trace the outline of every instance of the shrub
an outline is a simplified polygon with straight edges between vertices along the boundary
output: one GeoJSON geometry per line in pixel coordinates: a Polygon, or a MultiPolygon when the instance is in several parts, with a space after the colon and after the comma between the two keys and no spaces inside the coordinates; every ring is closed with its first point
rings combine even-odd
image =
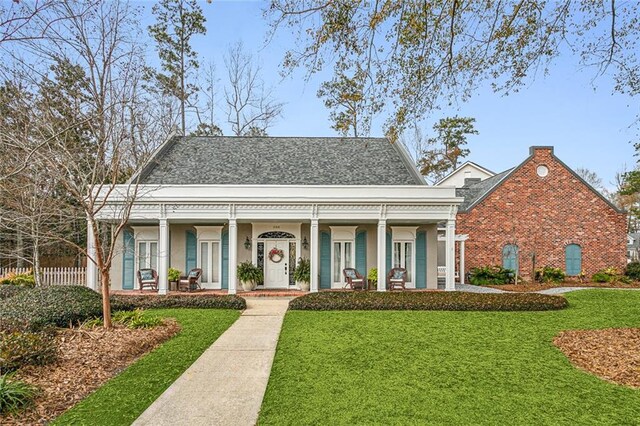
{"type": "Polygon", "coordinates": [[[377,268],[371,268],[368,273],[367,278],[369,280],[376,284],[377,284],[378,278],[378,272],[377,268]]]}
{"type": "Polygon", "coordinates": [[[173,282],[178,282],[181,275],[181,271],[175,268],[172,268],[172,267],[168,269],[168,275],[167,273],[168,281],[173,282]]]}
{"type": "Polygon", "coordinates": [[[500,266],[486,266],[482,267],[473,268],[470,270],[469,281],[471,284],[478,285],[494,285],[507,284],[512,282],[515,275],[514,271],[510,269],[506,269],[500,266]]]}
{"type": "Polygon", "coordinates": [[[139,309],[131,311],[119,311],[114,313],[112,317],[113,321],[132,329],[143,328],[151,328],[160,325],[163,321],[157,317],[144,312],[139,309]]]}
{"type": "Polygon", "coordinates": [[[539,282],[550,283],[559,283],[565,280],[566,276],[563,270],[559,268],[545,266],[535,270],[535,281],[539,282]]]}
{"type": "Polygon", "coordinates": [[[38,332],[39,333],[15,331],[10,332],[2,331],[0,334],[0,370],[5,371],[13,371],[26,365],[44,365],[53,362],[57,356],[57,350],[54,337],[52,333],[38,332]]]}
{"type": "Polygon", "coordinates": [[[460,311],[532,311],[555,310],[566,308],[569,304],[564,297],[545,295],[533,293],[518,293],[488,294],[461,292],[401,292],[397,293],[385,292],[320,292],[298,297],[290,302],[289,309],[294,310],[437,310],[460,311]]]}
{"type": "Polygon", "coordinates": [[[16,274],[11,273],[1,279],[0,280],[0,285],[9,285],[23,287],[35,287],[35,279],[32,273],[16,274]]]}
{"type": "Polygon", "coordinates": [[[211,294],[195,295],[166,296],[162,295],[125,295],[119,294],[111,296],[112,304],[122,310],[132,310],[138,308],[144,309],[165,308],[192,308],[215,309],[232,309],[241,310],[246,309],[246,301],[241,297],[234,295],[215,295],[211,294]]]}
{"type": "Polygon", "coordinates": [[[618,283],[629,284],[630,280],[626,276],[621,274],[615,267],[611,267],[598,271],[592,275],[592,281],[599,283],[618,283]]]}
{"type": "Polygon", "coordinates": [[[308,283],[310,282],[310,260],[308,259],[299,258],[298,263],[295,269],[294,274],[294,281],[308,283]]]}
{"type": "Polygon", "coordinates": [[[638,281],[640,280],[640,262],[635,261],[637,262],[632,262],[628,264],[625,270],[625,275],[629,278],[633,280],[638,281]]]}
{"type": "Polygon", "coordinates": [[[14,296],[23,290],[24,287],[15,286],[11,285],[0,285],[0,301],[14,296]]]}
{"type": "Polygon", "coordinates": [[[250,261],[245,261],[237,265],[237,277],[239,281],[247,283],[248,282],[252,283],[253,287],[260,284],[264,281],[263,273],[262,269],[256,266],[250,261]]]}
{"type": "Polygon", "coordinates": [[[29,328],[35,331],[47,326],[67,327],[102,315],[102,300],[100,294],[88,288],[80,286],[51,286],[53,287],[26,289],[8,299],[0,301],[0,325],[4,326],[4,320],[13,321],[20,321],[28,324],[29,328]]]}
{"type": "Polygon", "coordinates": [[[21,408],[31,404],[37,393],[37,388],[18,380],[13,380],[13,373],[7,373],[0,375],[0,413],[10,413],[15,412],[21,408]]]}

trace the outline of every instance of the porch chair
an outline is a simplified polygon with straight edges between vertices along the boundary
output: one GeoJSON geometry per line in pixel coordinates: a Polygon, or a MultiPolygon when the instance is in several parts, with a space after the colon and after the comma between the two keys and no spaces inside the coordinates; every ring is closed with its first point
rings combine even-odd
{"type": "Polygon", "coordinates": [[[358,289],[362,289],[362,290],[366,289],[366,284],[365,277],[359,273],[355,268],[343,268],[343,274],[346,281],[344,288],[348,286],[353,290],[358,289]]]}
{"type": "Polygon", "coordinates": [[[399,289],[406,290],[405,283],[406,283],[407,273],[406,269],[404,268],[395,267],[390,270],[387,276],[387,284],[389,290],[399,289]]]}
{"type": "Polygon", "coordinates": [[[137,276],[139,285],[139,289],[142,290],[147,287],[153,290],[158,290],[158,276],[157,272],[153,269],[148,268],[146,269],[141,269],[137,271],[137,276]]]}
{"type": "Polygon", "coordinates": [[[190,291],[198,289],[201,289],[199,282],[200,277],[202,273],[202,269],[198,268],[195,268],[190,270],[188,274],[180,277],[178,281],[178,291],[190,291]]]}

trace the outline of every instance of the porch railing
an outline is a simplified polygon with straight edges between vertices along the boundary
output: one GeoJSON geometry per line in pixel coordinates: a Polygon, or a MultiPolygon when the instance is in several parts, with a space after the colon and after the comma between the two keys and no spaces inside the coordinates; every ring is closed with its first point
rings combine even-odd
{"type": "MultiPolygon", "coordinates": [[[[40,273],[42,285],[86,285],[86,267],[49,267],[45,268],[41,268],[40,273]]],[[[0,278],[12,274],[32,273],[32,268],[0,268],[0,278]]]]}

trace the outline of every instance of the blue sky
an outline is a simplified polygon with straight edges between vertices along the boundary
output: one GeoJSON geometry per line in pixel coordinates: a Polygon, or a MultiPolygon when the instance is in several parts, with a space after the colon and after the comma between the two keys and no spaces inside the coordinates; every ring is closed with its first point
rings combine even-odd
{"type": "MultiPolygon", "coordinates": [[[[575,57],[567,56],[558,59],[552,68],[550,76],[537,78],[517,93],[505,96],[493,93],[487,85],[479,89],[470,101],[453,108],[444,108],[435,112],[425,120],[425,130],[430,132],[433,122],[442,117],[458,115],[475,117],[478,134],[469,138],[470,159],[494,171],[498,172],[518,164],[528,155],[528,147],[532,145],[553,145],[557,156],[573,168],[586,167],[596,172],[602,179],[605,186],[611,186],[615,174],[625,164],[631,169],[636,163],[632,141],[638,131],[632,126],[638,111],[638,101],[625,96],[611,93],[612,81],[606,76],[596,80],[596,89],[592,83],[594,69],[580,70],[575,57]]],[[[279,74],[279,66],[285,51],[296,42],[286,31],[280,32],[269,44],[265,45],[268,23],[261,13],[267,2],[259,1],[226,1],[214,0],[211,5],[203,1],[202,5],[206,18],[207,35],[194,38],[193,46],[205,61],[215,61],[220,79],[224,78],[223,55],[229,45],[242,40],[246,49],[258,57],[263,69],[263,77],[279,100],[286,103],[283,116],[268,132],[274,136],[336,136],[322,101],[315,96],[319,85],[329,75],[325,73],[306,81],[302,70],[283,80],[279,74]]],[[[154,21],[151,12],[152,2],[147,0],[142,23],[145,27],[154,21]]],[[[379,125],[372,128],[372,136],[382,136],[382,130],[379,125]]],[[[216,117],[225,129],[223,108],[216,117]]],[[[149,58],[155,58],[154,46],[149,42],[149,58]]],[[[219,100],[221,106],[223,99],[221,94],[219,100]]]]}

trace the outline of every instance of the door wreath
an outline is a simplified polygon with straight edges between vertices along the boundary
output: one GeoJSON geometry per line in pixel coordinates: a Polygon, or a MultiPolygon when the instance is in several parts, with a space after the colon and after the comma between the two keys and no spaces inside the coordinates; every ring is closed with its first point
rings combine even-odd
{"type": "Polygon", "coordinates": [[[273,262],[273,263],[277,263],[281,262],[284,256],[283,250],[280,249],[276,247],[274,247],[269,251],[268,256],[269,260],[273,262]]]}

